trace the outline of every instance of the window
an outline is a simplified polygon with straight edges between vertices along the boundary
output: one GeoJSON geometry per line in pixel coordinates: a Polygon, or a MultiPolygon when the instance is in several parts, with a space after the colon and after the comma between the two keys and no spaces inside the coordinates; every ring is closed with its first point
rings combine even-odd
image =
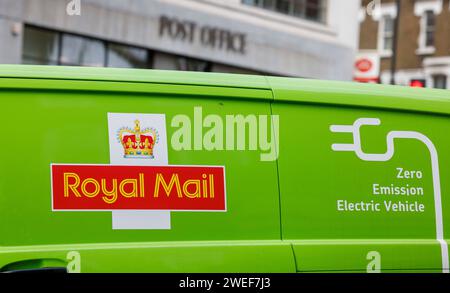
{"type": "Polygon", "coordinates": [[[226,65],[217,63],[213,63],[211,67],[211,72],[231,73],[240,74],[249,74],[258,75],[262,74],[262,73],[248,69],[241,68],[233,66],[226,65]]]}
{"type": "Polygon", "coordinates": [[[243,3],[247,5],[254,6],[262,8],[271,10],[275,10],[275,2],[278,0],[243,0],[243,3]]]}
{"type": "Polygon", "coordinates": [[[429,55],[435,53],[436,25],[436,16],[442,13],[443,7],[443,0],[416,0],[414,3],[414,15],[420,18],[420,32],[418,40],[418,47],[415,54],[422,55],[429,55]]]}
{"type": "Polygon", "coordinates": [[[25,27],[24,33],[23,54],[23,63],[26,64],[55,65],[58,63],[58,54],[59,35],[58,33],[42,29],[31,27],[25,27]]]}
{"type": "Polygon", "coordinates": [[[424,47],[433,47],[434,45],[435,22],[435,16],[434,12],[429,10],[425,12],[424,18],[424,29],[423,27],[424,33],[424,47]]]}
{"type": "Polygon", "coordinates": [[[280,13],[285,14],[318,22],[326,23],[326,0],[243,0],[243,4],[254,6],[266,9],[275,11],[280,13]]]}
{"type": "Polygon", "coordinates": [[[378,26],[377,49],[380,57],[390,57],[392,54],[392,50],[394,42],[395,21],[397,17],[397,7],[395,3],[382,3],[379,5],[375,5],[373,10],[372,17],[374,21],[378,22],[378,26]]]}
{"type": "Polygon", "coordinates": [[[125,68],[149,68],[148,59],[148,51],[144,49],[138,48],[117,44],[108,44],[107,57],[107,63],[108,67],[125,68]]]}
{"type": "Polygon", "coordinates": [[[24,35],[22,61],[25,64],[62,65],[77,66],[117,67],[132,68],[149,68],[149,51],[145,49],[119,44],[107,42],[102,40],[65,33],[29,26],[25,26],[24,35]]]}
{"type": "Polygon", "coordinates": [[[185,57],[181,57],[177,58],[177,70],[188,71],[201,71],[206,72],[210,71],[210,66],[209,62],[185,57]]]}
{"type": "Polygon", "coordinates": [[[154,63],[153,68],[157,69],[170,70],[195,71],[204,71],[206,72],[211,71],[211,63],[206,61],[186,57],[160,52],[154,53],[154,63]]]}
{"type": "Polygon", "coordinates": [[[286,0],[280,0],[276,1],[276,11],[285,14],[290,14],[290,8],[291,10],[290,3],[292,1],[286,0]]]}
{"type": "Polygon", "coordinates": [[[433,87],[439,89],[446,89],[447,87],[447,76],[445,75],[439,74],[441,75],[434,75],[433,78],[433,87]]]}
{"type": "Polygon", "coordinates": [[[383,51],[390,52],[392,51],[393,45],[394,27],[394,23],[395,21],[391,16],[387,15],[383,17],[382,22],[383,22],[382,27],[383,27],[382,34],[382,47],[383,51]]]}
{"type": "Polygon", "coordinates": [[[321,10],[325,9],[321,6],[323,6],[323,1],[319,0],[309,0],[311,1],[306,1],[306,8],[304,14],[305,12],[306,19],[324,21],[324,12],[321,10]]]}
{"type": "Polygon", "coordinates": [[[100,67],[105,65],[105,46],[103,42],[98,40],[83,37],[67,34],[63,34],[62,41],[62,51],[60,59],[60,63],[63,65],[69,65],[92,66],[100,67]]]}
{"type": "Polygon", "coordinates": [[[435,41],[435,32],[436,16],[434,10],[425,10],[422,15],[420,22],[420,26],[419,45],[416,53],[420,55],[433,54],[435,51],[434,45],[435,41]]]}

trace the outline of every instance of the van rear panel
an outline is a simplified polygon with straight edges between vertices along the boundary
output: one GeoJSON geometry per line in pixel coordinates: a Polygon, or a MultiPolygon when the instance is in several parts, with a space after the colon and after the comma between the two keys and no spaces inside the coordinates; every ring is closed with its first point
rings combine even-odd
{"type": "Polygon", "coordinates": [[[278,160],[281,201],[282,239],[292,243],[299,271],[366,271],[379,260],[383,271],[405,271],[446,271],[448,267],[448,250],[445,239],[450,232],[450,203],[449,199],[450,166],[450,121],[447,115],[434,112],[435,103],[442,103],[441,112],[448,112],[448,93],[444,91],[426,91],[397,88],[387,91],[388,87],[356,85],[352,87],[335,87],[331,81],[324,89],[325,82],[317,81],[308,82],[277,78],[271,78],[275,99],[271,110],[283,119],[280,129],[280,154],[278,160]],[[420,94],[427,97],[415,100],[420,94]]]}

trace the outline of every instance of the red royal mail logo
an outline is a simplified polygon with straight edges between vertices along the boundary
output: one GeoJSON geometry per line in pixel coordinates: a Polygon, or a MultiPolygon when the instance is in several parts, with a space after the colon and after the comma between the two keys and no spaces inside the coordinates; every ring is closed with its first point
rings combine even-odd
{"type": "Polygon", "coordinates": [[[197,211],[226,211],[225,176],[224,167],[220,166],[126,166],[104,165],[72,165],[52,164],[51,168],[52,184],[52,198],[53,210],[174,210],[197,211]]]}

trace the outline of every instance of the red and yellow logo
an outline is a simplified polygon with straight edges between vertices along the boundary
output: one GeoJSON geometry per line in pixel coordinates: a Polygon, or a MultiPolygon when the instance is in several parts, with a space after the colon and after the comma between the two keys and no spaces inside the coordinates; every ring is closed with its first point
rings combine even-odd
{"type": "Polygon", "coordinates": [[[164,210],[207,211],[226,211],[225,178],[224,167],[218,166],[126,166],[104,165],[74,165],[52,164],[51,168],[52,186],[52,210],[164,210]]]}
{"type": "Polygon", "coordinates": [[[154,159],[153,150],[155,145],[158,141],[158,132],[153,128],[146,128],[141,130],[140,121],[135,119],[135,125],[133,129],[126,127],[119,129],[118,134],[118,141],[122,144],[124,151],[124,158],[147,158],[154,159]]]}

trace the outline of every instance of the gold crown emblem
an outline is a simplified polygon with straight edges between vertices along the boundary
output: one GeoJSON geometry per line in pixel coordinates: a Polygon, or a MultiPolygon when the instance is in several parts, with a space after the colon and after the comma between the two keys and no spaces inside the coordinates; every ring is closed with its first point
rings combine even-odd
{"type": "Polygon", "coordinates": [[[154,158],[153,152],[155,144],[158,142],[159,136],[157,131],[153,128],[146,128],[142,130],[141,129],[139,120],[135,120],[135,126],[133,130],[127,127],[123,127],[119,129],[117,138],[122,145],[124,149],[124,158],[154,158]]]}

